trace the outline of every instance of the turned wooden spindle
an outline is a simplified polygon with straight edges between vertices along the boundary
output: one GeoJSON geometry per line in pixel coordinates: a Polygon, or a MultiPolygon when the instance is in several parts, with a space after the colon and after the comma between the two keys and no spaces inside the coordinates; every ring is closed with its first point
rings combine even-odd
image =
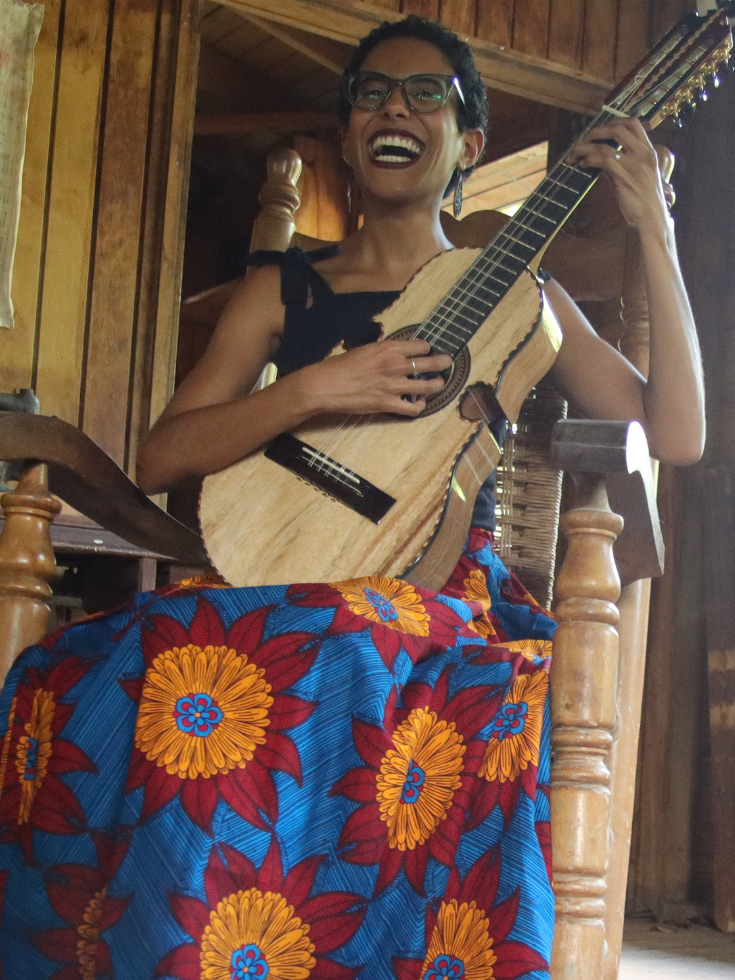
{"type": "Polygon", "coordinates": [[[553,876],[557,916],[552,959],[552,980],[601,980],[605,939],[604,923],[610,796],[607,757],[613,737],[616,709],[615,697],[618,656],[617,611],[620,583],[613,556],[613,545],[622,528],[623,520],[609,509],[604,477],[596,474],[577,475],[576,506],[561,517],[561,527],[568,540],[567,554],[556,584],[558,628],[554,636],[551,681],[552,731],[551,809],[553,876]]]}
{"type": "Polygon", "coordinates": [[[0,499],[5,518],[5,526],[0,542],[0,684],[18,653],[27,646],[38,641],[45,633],[49,612],[47,601],[52,591],[48,583],[56,569],[49,527],[62,505],[48,493],[47,464],[37,463],[26,467],[15,490],[4,494],[0,499]]]}
{"type": "Polygon", "coordinates": [[[254,222],[250,248],[253,251],[264,249],[285,251],[289,248],[295,229],[295,213],[299,206],[300,199],[296,186],[302,167],[301,159],[294,149],[283,148],[270,153],[267,163],[267,180],[258,198],[263,209],[254,222]]]}

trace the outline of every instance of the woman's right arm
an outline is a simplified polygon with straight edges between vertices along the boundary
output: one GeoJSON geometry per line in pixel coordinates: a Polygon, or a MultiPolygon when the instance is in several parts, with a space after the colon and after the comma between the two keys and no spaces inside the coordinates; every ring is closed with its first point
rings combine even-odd
{"type": "Polygon", "coordinates": [[[325,411],[362,414],[382,411],[414,416],[423,409],[426,395],[442,388],[441,380],[410,380],[412,357],[419,372],[434,372],[448,368],[447,357],[426,357],[430,346],[424,341],[389,341],[362,347],[298,370],[262,390],[250,394],[265,363],[275,355],[282,334],[284,309],[280,301],[280,268],[267,266],[248,276],[223,313],[203,358],[184,380],[143,443],[137,461],[137,479],[144,492],[151,494],[168,490],[186,480],[216,472],[241,459],[278,435],[325,411]],[[418,399],[410,403],[401,396],[411,394],[418,399]]]}

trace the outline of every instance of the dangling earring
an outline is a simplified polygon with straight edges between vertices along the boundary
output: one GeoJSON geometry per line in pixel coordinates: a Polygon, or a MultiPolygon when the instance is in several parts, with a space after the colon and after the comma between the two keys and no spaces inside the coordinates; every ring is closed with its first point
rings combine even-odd
{"type": "Polygon", "coordinates": [[[458,168],[456,169],[457,179],[455,186],[453,201],[453,212],[455,219],[459,219],[462,207],[463,193],[463,172],[458,168]]]}

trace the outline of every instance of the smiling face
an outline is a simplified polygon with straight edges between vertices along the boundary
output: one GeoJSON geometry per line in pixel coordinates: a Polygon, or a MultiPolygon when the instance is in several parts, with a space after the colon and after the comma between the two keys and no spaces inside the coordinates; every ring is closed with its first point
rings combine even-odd
{"type": "MultiPolygon", "coordinates": [[[[374,112],[352,108],[348,129],[343,135],[344,158],[354,171],[366,204],[371,198],[398,203],[424,202],[438,207],[455,168],[465,169],[476,162],[483,145],[483,137],[479,130],[459,131],[456,113],[457,92],[453,92],[445,106],[433,113],[419,113],[409,109],[399,88],[395,88],[385,105],[374,112]]],[[[398,79],[425,73],[453,75],[452,67],[439,49],[429,42],[414,38],[392,38],[381,43],[370,52],[361,66],[362,72],[375,72],[398,79]]]]}

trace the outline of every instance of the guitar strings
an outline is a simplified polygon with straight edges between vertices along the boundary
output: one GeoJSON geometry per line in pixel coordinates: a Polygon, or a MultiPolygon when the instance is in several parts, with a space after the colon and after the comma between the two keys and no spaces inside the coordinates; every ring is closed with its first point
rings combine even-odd
{"type": "MultiPolygon", "coordinates": [[[[564,157],[552,169],[519,210],[464,272],[449,292],[415,331],[412,337],[427,340],[433,349],[437,347],[454,357],[467,343],[512,286],[563,219],[593,182],[596,176],[564,162],[564,157]],[[564,180],[565,176],[584,177],[587,185],[580,189],[564,180]],[[575,194],[575,200],[567,202],[554,198],[554,191],[575,194]],[[532,224],[536,218],[552,226],[548,231],[537,230],[532,224]],[[478,323],[463,313],[468,307],[481,317],[478,323]],[[530,253],[526,256],[517,255],[513,250],[514,245],[530,253]],[[541,241],[530,244],[524,239],[528,233],[541,241]],[[550,205],[560,210],[560,214],[548,214],[550,205]],[[529,224],[524,223],[527,215],[531,215],[529,224]],[[489,301],[482,293],[492,296],[489,301]],[[473,306],[473,301],[478,301],[479,306],[473,306]]],[[[308,465],[322,472],[334,469],[333,461],[329,459],[356,429],[370,423],[371,416],[350,414],[345,416],[333,431],[329,440],[308,465]]],[[[617,115],[617,111],[608,112],[605,108],[584,132],[617,115]]],[[[353,447],[353,451],[338,466],[348,467],[360,449],[353,447]]],[[[490,421],[483,409],[481,415],[486,424],[490,421]]],[[[472,391],[476,404],[481,404],[472,391]]]]}

